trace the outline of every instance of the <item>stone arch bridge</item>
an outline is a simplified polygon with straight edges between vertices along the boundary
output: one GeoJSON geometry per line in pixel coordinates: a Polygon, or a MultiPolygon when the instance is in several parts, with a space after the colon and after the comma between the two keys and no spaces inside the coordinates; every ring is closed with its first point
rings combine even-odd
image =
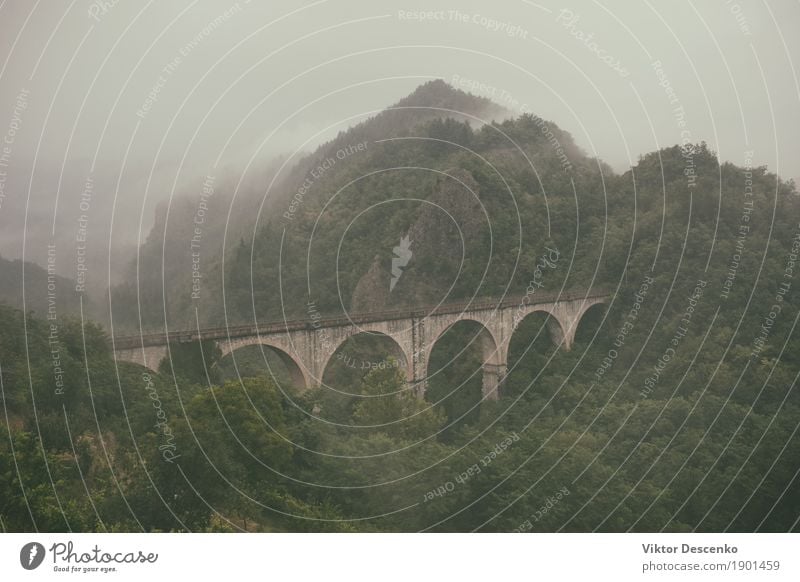
{"type": "Polygon", "coordinates": [[[306,319],[276,323],[189,331],[113,337],[113,346],[116,359],[140,364],[154,370],[168,354],[168,343],[179,342],[215,341],[225,356],[244,346],[261,345],[274,350],[286,365],[295,385],[305,388],[319,386],[328,364],[347,339],[365,333],[388,337],[394,349],[392,354],[405,370],[408,380],[422,396],[426,388],[430,353],[440,337],[453,326],[464,321],[477,323],[480,327],[475,338],[481,348],[483,359],[483,396],[496,399],[499,385],[506,373],[508,352],[513,331],[524,318],[537,312],[548,315],[546,326],[553,341],[567,350],[571,349],[579,323],[590,308],[608,302],[608,292],[596,291],[553,294],[532,294],[520,297],[507,297],[502,300],[484,300],[453,304],[444,304],[429,309],[375,312],[335,318],[323,318],[312,307],[306,319]]]}

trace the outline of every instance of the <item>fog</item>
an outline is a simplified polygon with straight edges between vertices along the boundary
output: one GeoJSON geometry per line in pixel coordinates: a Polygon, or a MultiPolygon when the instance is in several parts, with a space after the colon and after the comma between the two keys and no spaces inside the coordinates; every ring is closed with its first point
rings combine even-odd
{"type": "Polygon", "coordinates": [[[76,277],[75,238],[83,236],[89,260],[98,266],[89,283],[97,291],[108,285],[106,262],[122,260],[147,236],[158,204],[180,193],[197,196],[204,176],[224,176],[230,185],[256,177],[258,168],[275,155],[308,150],[352,124],[392,104],[429,79],[442,78],[457,87],[490,98],[515,114],[530,111],[567,129],[582,148],[622,173],[644,153],[683,141],[705,141],[722,159],[741,165],[747,156],[787,179],[800,177],[800,88],[795,62],[800,50],[795,24],[800,20],[800,4],[747,2],[539,3],[525,1],[364,2],[323,0],[316,2],[113,2],[35,3],[13,0],[0,4],[0,132],[4,136],[0,198],[0,255],[43,263],[49,242],[64,249],[57,271],[76,277]]]}

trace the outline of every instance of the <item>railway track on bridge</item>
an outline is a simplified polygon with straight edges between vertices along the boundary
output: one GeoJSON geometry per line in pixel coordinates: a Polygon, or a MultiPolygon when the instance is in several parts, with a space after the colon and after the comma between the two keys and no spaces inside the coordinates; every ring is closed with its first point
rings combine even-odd
{"type": "Polygon", "coordinates": [[[128,349],[140,347],[159,346],[169,343],[183,343],[210,340],[231,339],[248,336],[253,336],[312,329],[339,327],[402,319],[422,319],[430,315],[507,309],[522,305],[526,298],[532,297],[527,304],[531,305],[605,297],[611,294],[605,289],[595,289],[590,291],[572,291],[559,293],[520,295],[502,298],[489,298],[430,306],[413,310],[403,309],[381,311],[326,318],[314,319],[308,318],[265,323],[211,328],[200,330],[171,330],[113,336],[112,340],[114,349],[128,349]]]}

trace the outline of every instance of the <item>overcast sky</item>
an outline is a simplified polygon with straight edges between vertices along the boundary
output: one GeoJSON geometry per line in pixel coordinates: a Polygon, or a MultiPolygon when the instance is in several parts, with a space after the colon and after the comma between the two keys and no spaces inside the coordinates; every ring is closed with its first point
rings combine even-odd
{"type": "MultiPolygon", "coordinates": [[[[439,77],[490,98],[516,112],[530,111],[570,131],[582,148],[622,172],[642,154],[688,139],[707,142],[724,159],[742,165],[749,150],[756,165],[764,164],[785,178],[800,178],[800,37],[800,3],[741,1],[544,2],[439,0],[409,1],[228,2],[224,1],[116,2],[7,0],[0,3],[0,132],[8,139],[0,203],[0,256],[22,256],[21,226],[26,223],[31,240],[77,215],[87,176],[95,180],[94,208],[113,200],[119,182],[115,227],[136,237],[141,216],[144,234],[150,226],[155,202],[169,197],[172,184],[243,169],[249,161],[316,144],[359,118],[389,106],[427,80],[439,77]],[[679,127],[676,111],[682,106],[686,127],[679,127]]],[[[92,216],[96,232],[102,232],[111,215],[92,216]]],[[[42,248],[38,242],[25,255],[39,261],[42,248]]]]}

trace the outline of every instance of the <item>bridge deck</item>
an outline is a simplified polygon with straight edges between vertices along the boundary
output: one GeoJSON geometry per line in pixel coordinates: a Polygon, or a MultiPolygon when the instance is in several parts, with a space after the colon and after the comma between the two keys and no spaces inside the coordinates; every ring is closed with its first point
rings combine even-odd
{"type": "MultiPolygon", "coordinates": [[[[355,314],[330,318],[292,320],[257,324],[212,328],[200,330],[162,331],[131,335],[114,336],[113,342],[114,349],[128,349],[142,347],[163,345],[174,342],[188,342],[217,339],[231,339],[250,336],[267,335],[318,328],[325,328],[355,325],[410,318],[423,319],[432,315],[505,309],[520,306],[526,296],[519,295],[514,297],[507,296],[501,300],[496,298],[483,298],[479,300],[445,304],[412,310],[403,309],[355,314]]],[[[608,292],[603,290],[575,291],[533,295],[528,304],[532,305],[589,299],[608,296],[608,292]]]]}

